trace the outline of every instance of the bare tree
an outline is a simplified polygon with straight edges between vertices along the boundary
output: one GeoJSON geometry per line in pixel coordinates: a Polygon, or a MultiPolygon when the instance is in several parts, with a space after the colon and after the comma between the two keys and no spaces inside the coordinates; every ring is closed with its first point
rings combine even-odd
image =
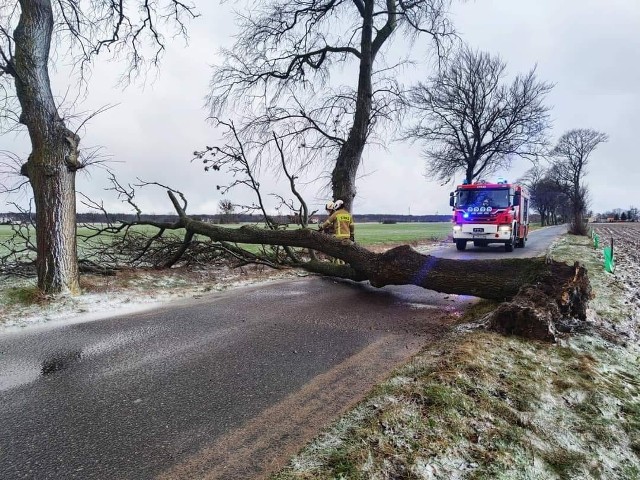
{"type": "Polygon", "coordinates": [[[541,225],[556,225],[568,218],[568,198],[563,187],[550,175],[546,175],[537,185],[535,191],[535,204],[541,215],[541,225]]]}
{"type": "Polygon", "coordinates": [[[219,201],[218,208],[221,216],[220,223],[233,223],[234,219],[233,215],[235,211],[235,205],[228,199],[223,199],[219,201]]]}
{"type": "Polygon", "coordinates": [[[444,13],[451,0],[418,0],[410,2],[391,0],[303,0],[295,2],[284,0],[257,3],[253,10],[240,18],[241,28],[233,49],[224,52],[225,62],[216,69],[211,84],[212,90],[209,100],[213,116],[219,117],[231,100],[236,113],[241,106],[260,113],[256,117],[251,113],[250,127],[263,126],[272,131],[277,123],[282,125],[278,136],[290,135],[297,138],[297,146],[308,149],[304,155],[330,158],[333,198],[341,198],[350,210],[356,193],[356,176],[364,148],[378,121],[391,118],[397,106],[398,85],[394,75],[403,59],[394,59],[387,63],[383,63],[383,51],[399,30],[404,29],[410,40],[423,33],[440,45],[441,40],[454,33],[444,13]],[[338,69],[345,71],[353,67],[357,72],[357,86],[353,88],[345,84],[331,88],[327,87],[331,73],[338,69]]]}
{"type": "Polygon", "coordinates": [[[583,217],[588,205],[588,191],[584,181],[590,156],[600,143],[606,142],[608,138],[607,134],[591,129],[574,129],[563,134],[550,154],[556,160],[553,166],[554,176],[563,186],[570,202],[573,216],[571,229],[573,233],[582,235],[586,234],[586,228],[583,222],[583,217]]]}
{"type": "Polygon", "coordinates": [[[532,207],[540,214],[541,222],[541,226],[554,224],[558,224],[560,218],[564,217],[565,209],[567,202],[567,196],[564,188],[558,180],[553,177],[554,173],[553,169],[544,169],[537,165],[525,173],[518,181],[525,185],[528,189],[531,195],[531,199],[532,207]]]}
{"type": "Polygon", "coordinates": [[[541,153],[546,144],[546,133],[549,127],[548,107],[544,103],[545,96],[552,89],[552,85],[538,80],[534,68],[526,74],[517,76],[510,84],[505,83],[506,65],[499,57],[464,47],[448,61],[438,75],[412,89],[409,99],[415,114],[420,117],[418,124],[407,130],[406,137],[425,142],[424,154],[427,160],[429,174],[447,183],[457,172],[462,172],[467,182],[492,173],[498,169],[509,167],[514,157],[534,157],[541,153]]]}
{"type": "Polygon", "coordinates": [[[38,287],[45,292],[53,293],[64,292],[79,293],[79,284],[76,245],[76,217],[75,176],[77,171],[85,166],[79,148],[80,138],[77,130],[70,129],[52,92],[49,74],[52,48],[58,44],[67,51],[78,67],[81,76],[94,57],[104,52],[114,57],[125,57],[128,64],[127,74],[129,78],[145,69],[148,64],[157,65],[164,47],[164,39],[158,26],[168,20],[176,26],[178,34],[185,34],[185,19],[195,15],[194,7],[189,3],[176,0],[163,0],[151,2],[144,0],[79,2],[75,0],[15,0],[3,2],[0,8],[0,79],[5,103],[17,99],[20,124],[25,125],[31,140],[32,151],[19,171],[29,180],[35,201],[38,287]],[[152,45],[149,61],[144,54],[149,52],[148,45],[152,45]]]}

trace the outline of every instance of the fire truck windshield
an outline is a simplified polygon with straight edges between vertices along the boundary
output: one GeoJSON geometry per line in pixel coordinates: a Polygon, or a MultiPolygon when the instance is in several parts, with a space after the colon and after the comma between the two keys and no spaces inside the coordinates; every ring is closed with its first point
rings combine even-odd
{"type": "Polygon", "coordinates": [[[500,189],[479,189],[475,190],[469,189],[460,189],[457,193],[457,208],[480,207],[505,208],[509,207],[509,188],[502,188],[500,189]]]}

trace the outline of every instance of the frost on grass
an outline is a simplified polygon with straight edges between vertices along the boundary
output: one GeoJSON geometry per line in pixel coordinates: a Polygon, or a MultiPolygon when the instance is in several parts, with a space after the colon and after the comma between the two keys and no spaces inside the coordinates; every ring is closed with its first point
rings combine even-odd
{"type": "Polygon", "coordinates": [[[119,272],[116,277],[85,275],[81,277],[82,295],[77,296],[67,295],[48,297],[38,294],[34,280],[0,277],[0,329],[22,327],[54,321],[61,322],[80,322],[145,310],[178,299],[197,298],[208,293],[264,281],[291,276],[292,272],[283,272],[259,268],[232,269],[223,267],[216,267],[211,269],[191,270],[186,269],[125,271],[119,272]]]}
{"type": "Polygon", "coordinates": [[[373,402],[367,404],[363,404],[355,408],[350,412],[335,423],[330,431],[325,432],[319,436],[302,452],[291,460],[294,470],[301,472],[312,473],[321,468],[326,461],[336,452],[343,448],[345,439],[348,437],[349,432],[363,421],[368,415],[368,410],[372,408],[380,408],[380,405],[373,402]]]}
{"type": "Polygon", "coordinates": [[[379,479],[402,478],[431,479],[613,479],[626,480],[640,477],[640,349],[638,345],[638,312],[640,308],[640,264],[634,238],[638,238],[640,224],[614,230],[609,227],[600,232],[601,236],[615,235],[617,269],[614,274],[604,273],[602,251],[594,249],[590,238],[567,235],[557,242],[551,254],[555,260],[572,262],[578,260],[586,264],[595,294],[586,323],[555,345],[533,342],[479,330],[474,319],[468,319],[475,328],[453,330],[449,338],[435,346],[427,346],[423,352],[397,371],[389,380],[375,388],[363,403],[301,452],[286,469],[273,476],[278,479],[379,479]]]}

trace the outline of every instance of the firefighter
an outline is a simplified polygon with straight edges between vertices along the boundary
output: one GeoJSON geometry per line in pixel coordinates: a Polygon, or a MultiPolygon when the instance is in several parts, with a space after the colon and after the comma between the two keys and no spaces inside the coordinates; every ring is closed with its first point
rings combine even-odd
{"type": "Polygon", "coordinates": [[[333,229],[333,235],[338,239],[350,239],[353,243],[355,240],[354,234],[355,228],[352,217],[352,216],[344,207],[344,202],[341,200],[335,200],[333,208],[333,212],[329,218],[320,226],[321,230],[326,231],[325,229],[332,227],[333,229]]]}
{"type": "Polygon", "coordinates": [[[485,207],[489,205],[489,200],[486,194],[487,193],[481,192],[476,199],[475,204],[477,206],[485,206],[485,207]]]}
{"type": "MultiPolygon", "coordinates": [[[[335,203],[332,201],[328,201],[325,206],[325,209],[327,213],[327,220],[333,213],[335,207],[335,203]]],[[[324,223],[319,226],[319,231],[323,232],[327,234],[332,235],[334,234],[333,225],[333,224],[327,225],[329,226],[324,227],[324,223]]]]}

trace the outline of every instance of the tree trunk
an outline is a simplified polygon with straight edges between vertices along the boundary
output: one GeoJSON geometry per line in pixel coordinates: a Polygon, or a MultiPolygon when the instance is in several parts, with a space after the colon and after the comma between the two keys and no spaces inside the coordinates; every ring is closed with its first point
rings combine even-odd
{"type": "Polygon", "coordinates": [[[584,235],[586,234],[586,230],[583,221],[583,216],[582,212],[576,212],[574,215],[573,225],[572,232],[573,233],[577,235],[584,235]]]}
{"type": "Polygon", "coordinates": [[[179,224],[192,233],[206,236],[215,241],[221,241],[252,244],[265,244],[309,248],[343,260],[349,265],[339,265],[326,262],[310,263],[307,268],[316,272],[359,281],[368,280],[375,288],[390,285],[414,285],[439,292],[474,296],[499,301],[509,300],[516,296],[521,287],[526,284],[557,282],[573,277],[575,268],[556,262],[549,262],[544,258],[512,258],[501,260],[468,260],[462,261],[446,259],[420,254],[407,245],[397,247],[379,255],[347,240],[339,240],[331,236],[307,229],[289,230],[269,230],[251,226],[244,226],[237,229],[226,228],[184,217],[179,224]]]}
{"type": "Polygon", "coordinates": [[[586,229],[583,222],[583,217],[585,209],[581,198],[576,196],[573,202],[573,215],[571,232],[577,235],[586,235],[586,229]]]}
{"type": "Polygon", "coordinates": [[[15,46],[14,73],[17,95],[21,108],[20,122],[27,126],[32,145],[32,152],[20,172],[28,178],[34,193],[36,214],[37,270],[39,288],[48,293],[69,292],[73,294],[79,293],[79,279],[76,246],[76,223],[75,172],[80,166],[78,159],[78,136],[67,129],[57,110],[51,90],[48,69],[50,46],[53,27],[53,12],[50,0],[20,0],[21,16],[14,34],[15,46]]]}
{"type": "Polygon", "coordinates": [[[373,43],[373,12],[374,2],[366,0],[361,37],[361,50],[356,103],[353,123],[346,141],[340,149],[332,175],[332,187],[334,198],[343,200],[348,211],[352,211],[353,201],[356,195],[356,189],[355,185],[357,172],[369,132],[373,93],[372,88],[372,74],[374,55],[372,47],[373,43]]]}
{"type": "Polygon", "coordinates": [[[322,252],[345,261],[348,265],[312,261],[299,266],[314,272],[359,281],[367,280],[375,287],[390,285],[414,285],[439,292],[474,296],[499,301],[510,301],[511,308],[492,318],[490,324],[494,329],[521,335],[531,335],[541,339],[554,339],[554,323],[565,318],[586,319],[586,308],[592,294],[586,270],[578,264],[572,266],[542,258],[490,260],[449,260],[421,254],[406,245],[377,254],[347,240],[339,240],[332,236],[308,229],[288,230],[270,230],[249,226],[234,229],[226,228],[188,218],[173,194],[168,193],[181,219],[171,228],[185,228],[189,233],[207,236],[215,241],[221,241],[252,244],[266,244],[306,248],[322,252]]]}

